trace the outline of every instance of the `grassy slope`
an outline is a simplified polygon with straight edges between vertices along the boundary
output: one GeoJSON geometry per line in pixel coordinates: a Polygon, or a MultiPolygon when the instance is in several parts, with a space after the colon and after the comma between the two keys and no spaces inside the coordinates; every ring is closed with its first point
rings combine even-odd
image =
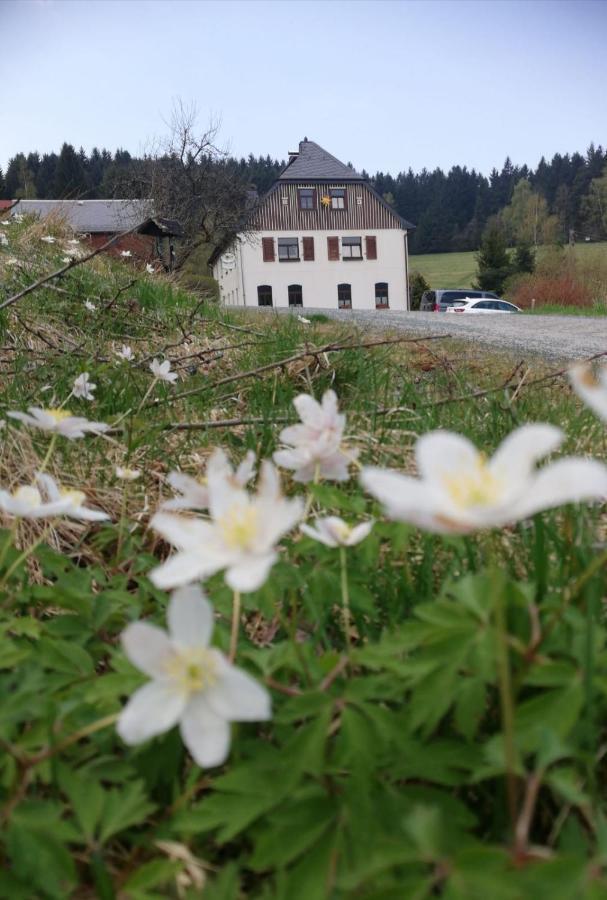
{"type": "MultiPolygon", "coordinates": [[[[410,265],[411,271],[417,271],[423,274],[433,289],[446,288],[471,288],[475,279],[476,269],[475,252],[463,252],[461,253],[450,253],[415,255],[410,256],[410,265]]],[[[604,256],[607,252],[607,243],[578,243],[575,247],[575,254],[582,260],[588,260],[604,256]]],[[[539,248],[540,259],[544,248],[539,248]]]]}

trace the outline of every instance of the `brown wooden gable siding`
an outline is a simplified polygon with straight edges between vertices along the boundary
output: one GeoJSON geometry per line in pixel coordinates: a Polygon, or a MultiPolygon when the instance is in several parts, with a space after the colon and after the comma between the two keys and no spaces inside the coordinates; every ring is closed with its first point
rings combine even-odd
{"type": "Polygon", "coordinates": [[[341,184],[337,182],[325,185],[301,182],[301,184],[289,183],[278,184],[267,196],[253,217],[252,224],[254,229],[262,231],[305,231],[332,230],[336,231],[402,228],[402,224],[392,212],[381,204],[365,184],[341,184]],[[323,194],[329,196],[329,187],[345,188],[347,199],[347,209],[335,210],[324,206],[321,201],[323,194]],[[317,208],[313,210],[300,210],[298,204],[298,187],[315,187],[317,191],[317,208]],[[357,196],[362,197],[362,204],[357,203],[357,196]],[[286,195],[287,203],[282,201],[286,195]]]}

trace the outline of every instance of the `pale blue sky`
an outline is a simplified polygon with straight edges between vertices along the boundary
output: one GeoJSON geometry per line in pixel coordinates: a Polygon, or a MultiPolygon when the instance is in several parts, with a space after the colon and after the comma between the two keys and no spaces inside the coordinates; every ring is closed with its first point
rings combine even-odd
{"type": "Polygon", "coordinates": [[[0,0],[0,166],[17,151],[57,151],[64,139],[89,151],[94,145],[140,152],[150,137],[161,134],[174,97],[196,102],[203,124],[213,112],[222,118],[222,139],[238,157],[251,152],[281,158],[306,134],[338,157],[370,172],[465,164],[487,173],[509,154],[515,162],[536,165],[541,155],[585,149],[590,142],[607,144],[607,3],[602,0],[434,0],[403,2],[396,0],[261,0],[209,2],[187,0],[0,0]]]}

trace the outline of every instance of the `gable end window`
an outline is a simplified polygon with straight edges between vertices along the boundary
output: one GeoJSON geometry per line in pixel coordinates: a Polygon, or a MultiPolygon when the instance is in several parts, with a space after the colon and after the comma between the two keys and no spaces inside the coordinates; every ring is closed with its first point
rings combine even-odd
{"type": "Polygon", "coordinates": [[[312,210],[316,209],[316,190],[313,188],[298,188],[298,205],[300,210],[312,210]]]}
{"type": "Polygon", "coordinates": [[[365,236],[366,258],[369,260],[377,260],[377,240],[375,236],[365,236]]]}
{"type": "Polygon", "coordinates": [[[274,241],[273,237],[263,237],[262,240],[262,249],[263,261],[273,262],[275,260],[274,241]]]}
{"type": "Polygon", "coordinates": [[[362,241],[360,237],[344,237],[342,240],[342,260],[362,259],[362,241]]]}
{"type": "Polygon", "coordinates": [[[347,203],[346,192],[344,188],[330,188],[329,194],[331,201],[331,208],[334,210],[343,210],[347,208],[347,203]]]}
{"type": "Polygon", "coordinates": [[[257,287],[258,301],[258,306],[269,306],[269,307],[273,306],[272,291],[271,285],[260,285],[257,287]]]}
{"type": "Polygon", "coordinates": [[[299,307],[303,306],[303,300],[302,285],[298,284],[288,285],[288,301],[289,307],[299,307]]]}
{"type": "Polygon", "coordinates": [[[351,285],[347,283],[342,283],[337,285],[338,299],[338,309],[352,309],[351,285]]]}
{"type": "Polygon", "coordinates": [[[375,304],[376,308],[389,308],[388,283],[381,282],[375,284],[375,304]]]}
{"type": "Polygon", "coordinates": [[[278,238],[278,257],[279,261],[295,261],[299,260],[299,242],[297,238],[278,238]]]}

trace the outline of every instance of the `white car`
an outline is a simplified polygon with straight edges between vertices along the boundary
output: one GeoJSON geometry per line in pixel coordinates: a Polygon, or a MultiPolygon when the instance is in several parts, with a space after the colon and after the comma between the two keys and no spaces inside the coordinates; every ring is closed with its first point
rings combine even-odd
{"type": "Polygon", "coordinates": [[[460,300],[456,300],[452,305],[447,308],[446,312],[450,314],[457,313],[472,313],[476,314],[497,313],[520,313],[521,309],[516,305],[504,300],[496,299],[490,299],[467,298],[460,300]]]}

